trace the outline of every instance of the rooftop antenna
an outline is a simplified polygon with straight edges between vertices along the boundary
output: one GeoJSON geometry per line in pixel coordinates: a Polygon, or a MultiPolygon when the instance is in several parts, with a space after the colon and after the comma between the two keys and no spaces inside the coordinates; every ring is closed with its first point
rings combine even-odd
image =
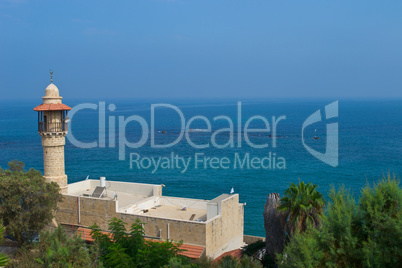
{"type": "Polygon", "coordinates": [[[53,79],[52,74],[53,76],[53,70],[50,70],[51,79],[51,83],[53,83],[53,79]]]}

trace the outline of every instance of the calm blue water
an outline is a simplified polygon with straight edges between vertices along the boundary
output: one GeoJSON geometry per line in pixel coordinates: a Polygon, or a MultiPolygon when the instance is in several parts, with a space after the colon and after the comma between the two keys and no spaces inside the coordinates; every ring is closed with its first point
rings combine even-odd
{"type": "MultiPolygon", "coordinates": [[[[225,115],[232,119],[235,127],[234,140],[235,147],[222,149],[212,147],[204,149],[194,149],[184,139],[173,147],[164,149],[151,148],[149,142],[137,149],[126,148],[125,160],[119,162],[119,147],[109,148],[108,117],[115,118],[118,127],[118,116],[140,115],[150,124],[150,104],[157,101],[121,100],[117,101],[106,101],[106,105],[113,103],[118,108],[113,112],[106,112],[106,127],[105,148],[84,149],[75,147],[68,141],[65,149],[66,161],[66,171],[70,183],[82,180],[89,174],[93,179],[104,175],[109,180],[165,184],[164,195],[211,199],[223,193],[228,193],[232,186],[240,196],[241,202],[246,202],[245,213],[245,234],[265,236],[262,213],[267,194],[274,192],[283,193],[290,182],[306,181],[318,184],[321,191],[325,193],[332,185],[337,186],[344,184],[356,194],[367,182],[371,183],[387,173],[402,174],[402,100],[378,101],[339,101],[339,117],[328,122],[339,122],[339,166],[332,167],[320,161],[308,153],[301,143],[301,129],[304,121],[310,114],[335,100],[319,101],[270,101],[248,100],[242,102],[242,126],[252,115],[262,115],[272,123],[271,117],[285,115],[286,119],[277,124],[277,147],[272,149],[272,140],[267,133],[252,133],[249,138],[253,143],[260,144],[268,142],[269,147],[264,149],[256,149],[246,145],[243,138],[241,148],[237,148],[237,100],[189,101],[180,100],[167,102],[179,107],[187,120],[196,115],[202,115],[211,121],[213,131],[229,127],[228,123],[223,120],[213,121],[214,116],[225,115]],[[234,169],[232,163],[229,169],[195,168],[194,153],[203,153],[207,157],[228,157],[232,162],[236,152],[242,157],[247,153],[252,157],[266,157],[269,152],[285,159],[287,169],[234,169]],[[170,157],[172,152],[181,157],[192,157],[189,169],[184,173],[179,169],[160,169],[152,173],[153,168],[147,169],[130,169],[129,154],[136,153],[143,157],[170,157]]],[[[37,102],[0,102],[0,166],[5,168],[9,160],[18,159],[26,163],[26,167],[33,167],[43,171],[41,139],[37,132],[37,114],[31,109],[42,102],[40,97],[37,102]]],[[[72,132],[77,139],[83,142],[99,141],[98,128],[98,111],[88,109],[77,112],[72,121],[72,132]]],[[[155,140],[158,144],[171,142],[176,139],[181,128],[178,114],[168,109],[156,110],[156,130],[165,130],[167,134],[155,133],[155,140]]],[[[309,126],[305,131],[307,145],[324,153],[326,137],[325,128],[326,121],[309,126]],[[313,139],[315,128],[320,140],[313,139]]],[[[126,129],[126,139],[134,143],[140,139],[141,131],[137,123],[129,123],[126,129]]],[[[189,134],[194,143],[203,144],[211,142],[211,133],[195,132],[189,134]]],[[[227,132],[216,136],[219,145],[226,143],[230,138],[227,132]]],[[[192,129],[205,128],[203,121],[193,121],[192,129]]],[[[263,126],[261,121],[255,121],[250,128],[258,128],[263,126]]],[[[68,105],[73,106],[83,102],[63,100],[68,105]]],[[[88,103],[100,104],[98,100],[93,100],[88,103]]],[[[117,136],[114,143],[120,143],[117,136]]]]}

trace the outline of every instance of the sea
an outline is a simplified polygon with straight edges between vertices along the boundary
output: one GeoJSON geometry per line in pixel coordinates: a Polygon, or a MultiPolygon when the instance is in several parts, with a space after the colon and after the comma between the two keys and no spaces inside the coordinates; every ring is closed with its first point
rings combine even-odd
{"type": "MultiPolygon", "coordinates": [[[[309,100],[278,99],[274,100],[254,99],[178,99],[160,100],[152,99],[69,100],[64,98],[62,102],[73,108],[69,115],[69,131],[65,148],[65,166],[69,184],[88,178],[97,179],[103,175],[108,180],[156,184],[164,184],[163,195],[210,200],[224,193],[228,194],[232,191],[240,196],[240,202],[244,203],[244,233],[250,235],[265,236],[263,214],[264,205],[268,194],[276,192],[282,196],[290,183],[309,182],[318,185],[318,189],[328,200],[328,190],[345,186],[357,198],[365,185],[372,185],[386,175],[400,177],[402,173],[402,100],[353,100],[331,99],[309,100]]],[[[4,170],[10,160],[17,159],[25,163],[26,169],[33,168],[43,171],[43,150],[38,132],[38,115],[32,109],[43,102],[39,99],[35,101],[0,101],[0,165],[4,170]]]]}

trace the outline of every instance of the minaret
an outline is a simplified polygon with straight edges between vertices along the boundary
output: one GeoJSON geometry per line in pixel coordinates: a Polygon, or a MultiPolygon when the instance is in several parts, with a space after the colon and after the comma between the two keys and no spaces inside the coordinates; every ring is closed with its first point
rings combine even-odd
{"type": "Polygon", "coordinates": [[[62,97],[59,96],[59,90],[53,83],[52,75],[53,73],[51,70],[51,84],[46,89],[42,104],[33,109],[38,112],[38,131],[42,138],[42,142],[44,158],[44,177],[48,182],[53,181],[59,184],[62,193],[67,193],[67,176],[65,172],[64,151],[65,139],[68,129],[68,121],[67,112],[72,109],[68,106],[62,103],[62,97]]]}

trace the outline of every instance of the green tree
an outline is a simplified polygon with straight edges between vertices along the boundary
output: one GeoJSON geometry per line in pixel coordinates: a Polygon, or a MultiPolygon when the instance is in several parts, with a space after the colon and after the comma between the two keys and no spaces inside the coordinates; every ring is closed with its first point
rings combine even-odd
{"type": "Polygon", "coordinates": [[[216,267],[219,268],[262,268],[262,263],[256,260],[255,260],[248,256],[245,256],[240,259],[235,258],[229,255],[223,257],[216,263],[216,267]]]}
{"type": "Polygon", "coordinates": [[[365,265],[369,265],[380,267],[395,267],[402,264],[402,190],[399,185],[400,181],[394,177],[388,176],[372,187],[365,187],[362,191],[361,197],[358,204],[359,208],[358,221],[360,227],[358,230],[358,239],[363,242],[361,255],[365,265]]]}
{"type": "MultiPolygon", "coordinates": [[[[6,254],[0,253],[0,267],[4,266],[8,263],[10,259],[9,258],[6,254]]],[[[0,245],[3,241],[4,227],[0,224],[0,245]]]]}
{"type": "Polygon", "coordinates": [[[243,268],[262,268],[263,266],[260,261],[256,260],[251,257],[247,256],[243,256],[240,260],[240,267],[243,268]]]}
{"type": "Polygon", "coordinates": [[[323,251],[321,250],[319,242],[316,236],[317,230],[310,227],[304,233],[298,232],[295,233],[291,240],[285,248],[282,254],[278,254],[277,261],[277,265],[280,267],[323,267],[322,263],[323,257],[323,251]]]}
{"type": "Polygon", "coordinates": [[[262,259],[262,256],[260,256],[265,248],[266,245],[264,241],[260,240],[257,241],[247,245],[242,248],[242,254],[248,256],[249,256],[255,259],[262,259]]]}
{"type": "Polygon", "coordinates": [[[278,255],[278,263],[280,267],[317,267],[321,266],[332,267],[358,267],[359,262],[357,249],[358,245],[358,240],[355,232],[357,227],[356,223],[357,207],[353,198],[342,186],[337,192],[332,188],[329,194],[329,201],[326,213],[322,218],[322,228],[316,229],[311,226],[303,233],[299,232],[295,233],[283,252],[284,253],[278,255]]]}
{"type": "Polygon", "coordinates": [[[215,267],[214,262],[215,261],[211,258],[206,256],[202,256],[201,258],[194,260],[194,263],[195,267],[202,268],[208,268],[215,267]]]}
{"type": "Polygon", "coordinates": [[[52,231],[42,232],[38,243],[28,248],[24,248],[17,256],[16,260],[11,263],[9,267],[49,267],[56,268],[79,267],[103,267],[96,258],[97,254],[97,249],[86,245],[84,241],[80,237],[74,236],[72,237],[68,236],[63,228],[60,226],[52,231]]]}
{"type": "Polygon", "coordinates": [[[358,250],[359,244],[359,240],[355,233],[361,227],[357,221],[358,209],[356,205],[355,200],[348,190],[347,191],[343,185],[339,190],[331,189],[329,193],[329,197],[331,201],[328,205],[327,213],[323,218],[322,229],[318,232],[314,232],[320,247],[319,249],[315,248],[316,253],[322,252],[323,255],[325,251],[325,258],[321,260],[326,266],[339,267],[339,266],[346,267],[356,266],[360,263],[358,250]]]}
{"type": "Polygon", "coordinates": [[[330,200],[326,214],[322,219],[322,227],[318,229],[310,227],[303,233],[296,233],[289,242],[282,254],[278,254],[278,266],[283,267],[314,267],[318,266],[335,267],[399,267],[402,261],[402,190],[399,185],[399,180],[388,176],[372,187],[368,186],[363,189],[357,205],[351,194],[342,187],[337,191],[331,189],[329,196],[330,200]]]}
{"type": "Polygon", "coordinates": [[[168,241],[160,241],[145,240],[143,227],[140,221],[133,223],[130,229],[130,232],[126,232],[126,223],[119,219],[115,218],[109,221],[109,228],[111,231],[111,235],[106,234],[101,232],[100,228],[95,224],[91,226],[92,232],[95,242],[99,247],[101,259],[106,267],[143,267],[147,268],[158,267],[162,267],[169,264],[169,261],[173,258],[178,256],[180,243],[176,244],[168,241]]]}
{"type": "Polygon", "coordinates": [[[198,267],[198,266],[194,264],[185,263],[184,264],[182,259],[177,257],[175,257],[170,259],[168,264],[163,267],[166,268],[193,268],[198,267]]]}
{"type": "Polygon", "coordinates": [[[317,185],[301,182],[298,184],[291,183],[290,187],[285,192],[285,197],[281,198],[281,203],[277,211],[285,212],[287,220],[286,223],[288,234],[290,235],[297,230],[302,232],[306,230],[309,223],[310,224],[315,227],[319,226],[321,221],[320,216],[323,214],[325,201],[321,193],[317,191],[317,185]]]}
{"type": "Polygon", "coordinates": [[[31,169],[25,172],[23,169],[24,165],[22,162],[14,160],[9,163],[9,170],[0,169],[0,218],[2,218],[7,233],[12,235],[18,240],[22,241],[22,233],[28,231],[39,231],[50,222],[53,217],[53,212],[57,206],[57,202],[61,200],[61,196],[58,184],[54,182],[47,183],[41,173],[35,169],[31,169]]]}

